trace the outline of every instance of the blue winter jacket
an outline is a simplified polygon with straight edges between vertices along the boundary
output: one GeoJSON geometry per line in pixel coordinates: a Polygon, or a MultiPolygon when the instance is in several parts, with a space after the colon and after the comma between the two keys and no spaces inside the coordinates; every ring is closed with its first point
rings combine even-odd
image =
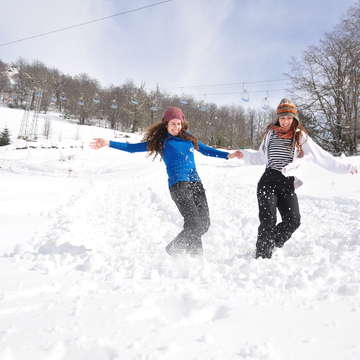
{"type": "MultiPolygon", "coordinates": [[[[170,187],[179,182],[184,181],[200,181],[200,178],[197,172],[194,157],[194,147],[192,142],[175,136],[170,135],[164,140],[163,147],[163,153],[161,154],[166,166],[168,177],[168,183],[170,187]]],[[[147,142],[135,143],[134,144],[110,141],[109,143],[109,147],[114,148],[132,153],[137,152],[144,152],[148,151],[147,146],[147,142]]],[[[199,147],[199,152],[207,156],[216,157],[227,159],[228,152],[221,151],[205,145],[199,141],[198,143],[199,147]]]]}

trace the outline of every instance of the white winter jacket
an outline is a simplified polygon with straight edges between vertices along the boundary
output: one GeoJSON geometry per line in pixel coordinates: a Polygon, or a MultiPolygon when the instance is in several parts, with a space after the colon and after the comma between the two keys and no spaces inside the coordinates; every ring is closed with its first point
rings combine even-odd
{"type": "MultiPolygon", "coordinates": [[[[303,161],[309,160],[332,172],[345,174],[355,170],[357,168],[351,164],[343,162],[340,159],[333,156],[318,145],[306,134],[302,131],[301,138],[302,148],[304,152],[304,156],[301,158],[298,157],[298,153],[295,148],[294,156],[294,160],[281,170],[285,176],[290,176],[294,169],[298,168],[303,161]]],[[[244,161],[249,164],[255,165],[268,164],[268,156],[267,156],[271,132],[270,130],[262,141],[258,151],[242,150],[244,157],[244,161]]]]}

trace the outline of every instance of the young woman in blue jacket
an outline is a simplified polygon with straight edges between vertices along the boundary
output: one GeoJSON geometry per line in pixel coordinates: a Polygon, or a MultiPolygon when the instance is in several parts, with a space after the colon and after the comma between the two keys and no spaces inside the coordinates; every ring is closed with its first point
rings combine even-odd
{"type": "Polygon", "coordinates": [[[218,150],[205,145],[187,131],[188,123],[181,109],[177,107],[169,107],[163,114],[162,120],[149,126],[146,130],[143,142],[134,144],[110,141],[96,137],[91,144],[92,148],[97,149],[107,146],[132,153],[137,152],[147,152],[155,156],[160,155],[165,163],[168,176],[168,183],[171,196],[184,220],[183,230],[166,246],[166,250],[169,255],[177,255],[186,254],[194,256],[203,254],[203,250],[201,237],[207,232],[210,224],[208,205],[204,188],[196,169],[194,154],[194,149],[207,156],[217,157],[225,159],[240,158],[241,153],[237,151],[230,153],[218,150]]]}

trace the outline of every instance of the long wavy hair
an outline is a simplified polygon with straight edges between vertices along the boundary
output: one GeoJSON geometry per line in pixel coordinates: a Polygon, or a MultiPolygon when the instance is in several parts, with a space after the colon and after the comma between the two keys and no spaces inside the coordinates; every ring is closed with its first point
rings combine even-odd
{"type": "MultiPolygon", "coordinates": [[[[142,140],[148,142],[147,147],[149,152],[149,156],[154,156],[154,160],[158,155],[162,156],[163,148],[164,141],[169,135],[167,128],[167,121],[160,121],[150,125],[145,131],[144,139],[142,140]]],[[[181,122],[182,127],[181,130],[177,136],[181,138],[193,142],[194,148],[198,150],[199,146],[198,145],[198,139],[186,131],[189,127],[188,121],[186,119],[182,119],[181,122]]]]}
{"type": "Polygon", "coordinates": [[[301,137],[302,133],[308,134],[305,128],[297,119],[293,117],[293,121],[291,125],[289,130],[286,132],[282,132],[280,126],[279,117],[277,117],[276,123],[272,123],[267,126],[263,136],[265,137],[268,133],[268,132],[272,130],[276,132],[276,133],[279,137],[289,139],[293,139],[299,157],[303,157],[304,153],[302,146],[304,142],[301,142],[301,137]]]}

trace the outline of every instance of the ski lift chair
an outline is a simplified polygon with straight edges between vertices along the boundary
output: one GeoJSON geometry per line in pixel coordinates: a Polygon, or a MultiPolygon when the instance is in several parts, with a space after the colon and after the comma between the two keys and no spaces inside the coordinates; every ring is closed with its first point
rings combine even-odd
{"type": "Polygon", "coordinates": [[[204,112],[208,110],[208,108],[206,104],[200,104],[199,106],[199,110],[204,112]]]}
{"type": "Polygon", "coordinates": [[[241,99],[244,102],[249,102],[250,99],[248,91],[244,88],[242,92],[241,99]]]}
{"type": "Polygon", "coordinates": [[[118,107],[117,103],[116,105],[116,100],[114,100],[116,99],[112,100],[111,107],[113,109],[117,109],[118,107]]]}
{"type": "Polygon", "coordinates": [[[270,109],[269,100],[267,95],[265,98],[264,96],[261,107],[263,111],[266,111],[270,109]]]}
{"type": "Polygon", "coordinates": [[[136,99],[132,98],[131,100],[130,98],[130,102],[135,105],[138,105],[139,103],[136,99]]]}
{"type": "Polygon", "coordinates": [[[182,94],[180,100],[179,99],[180,104],[185,105],[189,104],[188,103],[188,101],[185,97],[184,93],[183,88],[181,88],[181,92],[182,94]]]}
{"type": "Polygon", "coordinates": [[[269,91],[267,91],[266,94],[267,95],[263,98],[261,107],[263,111],[267,111],[271,108],[269,104],[269,91]]]}

